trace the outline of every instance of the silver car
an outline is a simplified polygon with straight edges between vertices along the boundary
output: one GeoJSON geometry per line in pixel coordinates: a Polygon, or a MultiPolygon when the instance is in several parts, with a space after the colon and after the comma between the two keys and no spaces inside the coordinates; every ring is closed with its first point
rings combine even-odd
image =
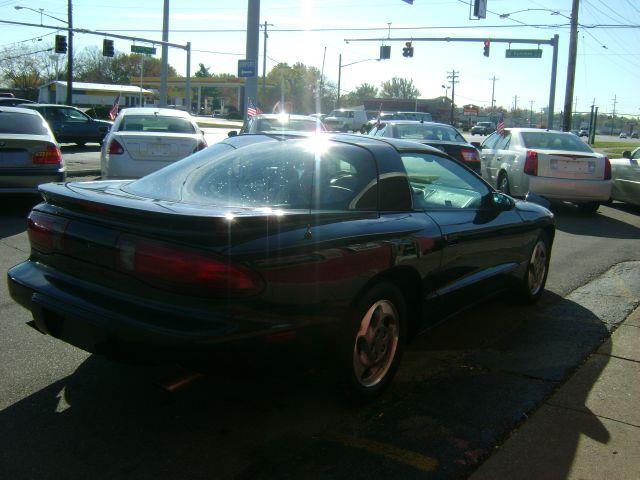
{"type": "Polygon", "coordinates": [[[37,193],[39,184],[65,180],[65,166],[60,149],[46,121],[38,112],[22,108],[10,107],[0,107],[0,193],[37,193]]]}
{"type": "Polygon", "coordinates": [[[582,140],[569,132],[551,131],[529,128],[513,128],[504,130],[504,134],[494,133],[485,140],[480,147],[481,155],[481,173],[484,178],[505,193],[515,196],[524,197],[529,191],[552,201],[566,201],[576,203],[584,213],[594,213],[601,203],[605,202],[610,198],[612,185],[611,176],[611,162],[603,155],[595,152],[582,140]]]}
{"type": "Polygon", "coordinates": [[[611,199],[639,206],[640,206],[640,147],[631,152],[626,150],[623,154],[623,158],[611,159],[613,187],[611,194],[611,199]]]}
{"type": "Polygon", "coordinates": [[[101,171],[102,179],[128,179],[139,178],[184,158],[207,147],[203,133],[189,113],[173,109],[149,108],[127,108],[119,114],[104,141],[101,152],[101,171]]]}

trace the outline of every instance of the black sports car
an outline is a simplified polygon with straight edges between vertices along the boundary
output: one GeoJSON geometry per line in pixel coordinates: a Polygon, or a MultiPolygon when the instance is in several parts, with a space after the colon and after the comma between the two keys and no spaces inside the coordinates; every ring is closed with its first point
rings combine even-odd
{"type": "Polygon", "coordinates": [[[319,351],[326,362],[335,360],[343,384],[351,395],[361,398],[375,397],[391,380],[398,366],[405,343],[420,330],[500,290],[513,289],[526,302],[536,301],[543,293],[554,234],[554,217],[545,208],[498,193],[470,170],[435,148],[412,142],[352,135],[330,134],[306,137],[255,135],[235,136],[138,180],[48,184],[40,187],[44,200],[28,216],[31,258],[8,271],[11,296],[33,312],[35,328],[86,350],[122,358],[189,358],[241,351],[247,357],[259,351],[276,352],[294,344],[299,352],[319,351]]]}

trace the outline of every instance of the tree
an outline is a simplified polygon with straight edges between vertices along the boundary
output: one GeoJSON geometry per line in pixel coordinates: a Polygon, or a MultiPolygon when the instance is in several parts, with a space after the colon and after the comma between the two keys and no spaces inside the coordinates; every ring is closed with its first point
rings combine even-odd
{"type": "Polygon", "coordinates": [[[51,49],[44,49],[38,50],[33,46],[21,44],[10,48],[5,48],[0,51],[0,76],[8,82],[10,86],[18,91],[20,96],[32,99],[37,99],[38,95],[38,88],[46,82],[55,78],[55,57],[52,57],[51,49]]]}
{"type": "Polygon", "coordinates": [[[379,96],[379,91],[377,87],[368,83],[362,83],[352,91],[344,96],[344,100],[341,101],[341,104],[345,106],[355,106],[362,105],[365,100],[375,98],[379,96]]]}
{"type": "Polygon", "coordinates": [[[199,67],[198,71],[195,72],[194,77],[201,78],[207,78],[212,76],[208,69],[211,67],[205,67],[204,63],[199,63],[199,67]]]}
{"type": "Polygon", "coordinates": [[[380,95],[384,98],[405,99],[415,99],[419,97],[420,93],[413,83],[414,80],[396,77],[393,77],[391,80],[383,82],[381,85],[382,90],[380,95]]]}

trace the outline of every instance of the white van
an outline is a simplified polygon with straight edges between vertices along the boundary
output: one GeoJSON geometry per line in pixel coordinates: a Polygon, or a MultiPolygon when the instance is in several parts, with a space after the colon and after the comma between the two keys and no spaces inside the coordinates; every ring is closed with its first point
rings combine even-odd
{"type": "Polygon", "coordinates": [[[323,122],[327,130],[332,131],[361,131],[367,122],[367,116],[364,109],[347,109],[343,108],[334,110],[325,118],[323,122]]]}

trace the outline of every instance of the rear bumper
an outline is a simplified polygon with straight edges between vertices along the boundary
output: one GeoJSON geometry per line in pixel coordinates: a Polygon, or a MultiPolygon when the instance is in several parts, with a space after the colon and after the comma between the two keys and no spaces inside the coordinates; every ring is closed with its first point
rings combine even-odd
{"type": "Polygon", "coordinates": [[[228,305],[221,306],[218,311],[173,308],[115,292],[100,286],[87,284],[36,262],[26,261],[10,269],[7,274],[10,295],[18,303],[32,312],[35,326],[39,331],[89,352],[110,356],[114,358],[147,362],[198,360],[220,354],[230,357],[239,356],[245,359],[289,352],[294,348],[306,352],[316,346],[326,350],[325,342],[332,338],[330,325],[311,326],[295,328],[287,321],[278,322],[257,311],[253,317],[245,311],[240,315],[231,313],[228,305]]]}
{"type": "Polygon", "coordinates": [[[0,193],[38,193],[38,186],[42,184],[54,182],[64,182],[66,178],[66,171],[56,171],[50,172],[35,172],[31,171],[6,173],[0,171],[0,193]]]}
{"type": "Polygon", "coordinates": [[[548,199],[553,200],[576,202],[606,201],[611,197],[612,182],[609,180],[583,180],[561,179],[545,177],[529,176],[529,190],[548,199]]]}
{"type": "Polygon", "coordinates": [[[155,160],[133,160],[127,154],[114,156],[103,156],[101,159],[101,180],[118,179],[131,179],[140,178],[156,171],[181,159],[165,161],[155,160]]]}

